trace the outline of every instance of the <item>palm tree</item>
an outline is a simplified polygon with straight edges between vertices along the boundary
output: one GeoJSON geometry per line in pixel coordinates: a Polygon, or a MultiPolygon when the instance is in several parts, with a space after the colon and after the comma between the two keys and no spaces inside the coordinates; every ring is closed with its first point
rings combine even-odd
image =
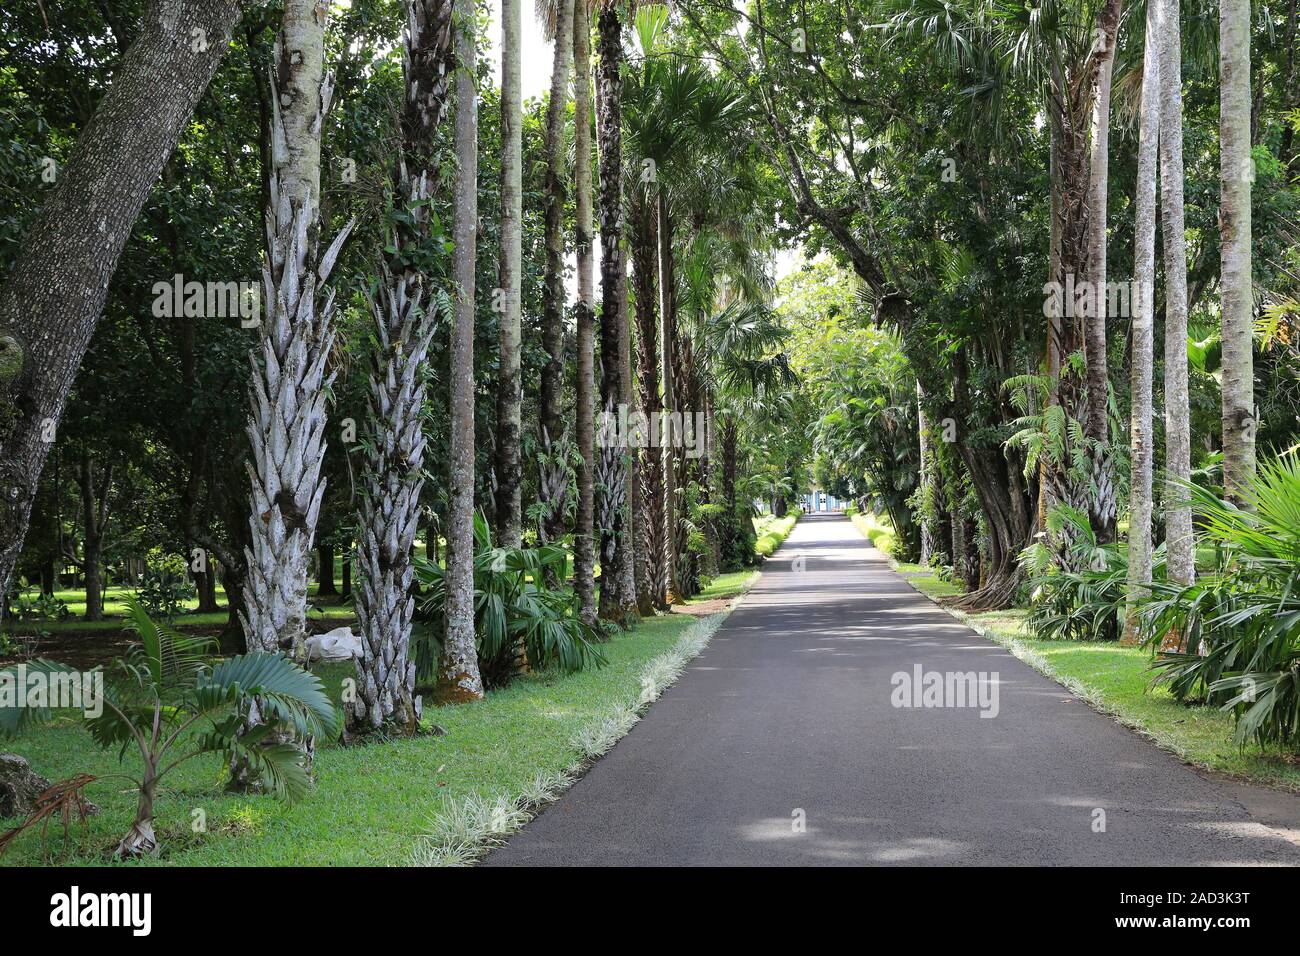
{"type": "Polygon", "coordinates": [[[522,188],[521,0],[501,0],[502,38],[501,131],[502,151],[501,188],[501,245],[498,277],[502,310],[499,326],[499,355],[497,400],[496,461],[496,522],[503,547],[518,548],[522,541],[521,506],[521,316],[522,188]]]}
{"type": "Polygon", "coordinates": [[[563,374],[563,315],[565,303],[564,270],[565,245],[563,231],[565,197],[564,130],[569,72],[575,49],[575,0],[542,0],[538,7],[545,35],[554,40],[554,53],[544,139],[546,168],[544,222],[546,251],[543,284],[542,342],[547,358],[541,377],[539,420],[540,427],[539,446],[546,452],[539,462],[541,489],[554,489],[555,495],[541,502],[546,507],[539,526],[540,539],[544,543],[556,539],[562,532],[564,496],[568,485],[562,454],[556,454],[564,444],[564,424],[562,408],[563,374]]]}
{"type": "Polygon", "coordinates": [[[441,703],[482,699],[484,687],[479,673],[475,632],[474,583],[474,362],[475,266],[477,215],[477,133],[475,11],[473,0],[456,0],[454,8],[455,53],[456,59],[454,144],[458,167],[454,191],[455,222],[453,227],[455,303],[451,348],[451,420],[446,582],[446,633],[439,662],[436,695],[441,703]]]}
{"type": "Polygon", "coordinates": [[[593,252],[590,31],[590,0],[576,0],[573,20],[573,56],[574,60],[576,252],[577,277],[576,336],[576,422],[579,458],[578,477],[578,497],[574,549],[574,584],[579,600],[580,616],[586,624],[594,624],[597,616],[594,579],[594,516],[595,430],[594,426],[595,364],[593,252]]]}
{"type": "Polygon", "coordinates": [[[404,39],[404,98],[400,123],[401,145],[392,173],[392,194],[397,210],[381,267],[381,279],[370,302],[378,343],[369,379],[372,438],[367,444],[361,483],[364,491],[358,525],[356,605],[362,652],[357,661],[357,693],[347,710],[349,733],[416,731],[422,702],[415,692],[416,666],[411,654],[413,551],[424,479],[423,369],[435,327],[434,314],[449,311],[447,296],[426,288],[427,277],[413,264],[430,241],[429,201],[437,170],[433,142],[447,97],[451,62],[452,0],[406,0],[408,28],[404,39]]]}
{"type": "Polygon", "coordinates": [[[1220,176],[1221,194],[1220,215],[1222,350],[1222,433],[1225,496],[1231,501],[1244,502],[1243,493],[1255,468],[1255,404],[1253,394],[1251,191],[1253,168],[1251,157],[1250,0],[1220,0],[1220,176]]]}
{"type": "MultiPolygon", "coordinates": [[[[620,323],[625,322],[626,278],[620,244],[623,223],[622,130],[623,53],[621,4],[616,0],[602,0],[597,16],[597,51],[599,58],[596,74],[599,165],[599,224],[601,240],[601,410],[607,421],[615,420],[624,394],[620,323]]],[[[635,602],[635,595],[623,593],[632,565],[625,450],[611,443],[604,444],[597,466],[596,482],[600,492],[599,508],[601,581],[599,607],[600,617],[623,624],[635,602]]]]}
{"type": "Polygon", "coordinates": [[[1139,147],[1135,207],[1135,284],[1138,291],[1134,310],[1133,333],[1131,439],[1131,491],[1128,538],[1128,587],[1123,639],[1126,644],[1138,642],[1137,606],[1149,587],[1152,571],[1152,467],[1153,458],[1152,425],[1153,307],[1156,182],[1160,117],[1160,63],[1162,0],[1152,0],[1147,6],[1140,112],[1139,147]]]}
{"type": "Polygon", "coordinates": [[[1164,6],[1160,72],[1160,173],[1162,229],[1165,269],[1165,297],[1164,390],[1166,446],[1165,457],[1166,483],[1166,565],[1169,581],[1185,586],[1194,581],[1194,545],[1191,509],[1178,489],[1190,480],[1191,434],[1188,385],[1187,326],[1188,297],[1184,205],[1184,173],[1182,144],[1181,39],[1179,0],[1161,0],[1164,6]]]}
{"type": "Polygon", "coordinates": [[[253,455],[247,466],[251,484],[250,546],[247,550],[244,629],[249,649],[301,654],[306,631],[308,568],[324,486],[321,470],[325,451],[325,400],[333,375],[326,376],[325,363],[334,341],[332,293],[317,307],[317,290],[329,275],[350,224],[322,257],[318,249],[321,125],[332,94],[332,81],[323,75],[324,26],[311,0],[291,0],[285,7],[280,37],[276,101],[271,130],[273,168],[270,173],[270,203],[266,212],[268,245],[263,277],[265,313],[261,322],[260,362],[254,358],[256,372],[250,390],[249,434],[253,455]]]}

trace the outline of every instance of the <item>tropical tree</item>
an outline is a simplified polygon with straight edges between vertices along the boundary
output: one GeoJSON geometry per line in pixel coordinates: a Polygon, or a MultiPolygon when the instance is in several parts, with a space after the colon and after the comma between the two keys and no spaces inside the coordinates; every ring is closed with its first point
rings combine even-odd
{"type": "Polygon", "coordinates": [[[473,563],[475,442],[474,387],[475,265],[478,197],[478,143],[476,65],[477,59],[473,0],[456,0],[453,10],[454,52],[456,62],[454,140],[457,168],[454,190],[453,262],[452,275],[455,291],[451,352],[451,420],[448,503],[446,629],[438,669],[437,697],[445,703],[482,699],[484,687],[479,673],[475,636],[473,563]]]}

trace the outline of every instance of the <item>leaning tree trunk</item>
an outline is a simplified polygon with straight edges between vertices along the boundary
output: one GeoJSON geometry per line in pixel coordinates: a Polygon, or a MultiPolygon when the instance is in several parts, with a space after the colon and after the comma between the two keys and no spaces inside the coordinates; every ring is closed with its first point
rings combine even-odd
{"type": "Polygon", "coordinates": [[[1164,388],[1166,444],[1165,465],[1167,480],[1165,494],[1166,560],[1169,581],[1188,586],[1194,581],[1194,545],[1191,507],[1182,503],[1187,493],[1178,483],[1190,480],[1191,440],[1187,343],[1187,271],[1184,212],[1183,113],[1181,90],[1181,36],[1178,0],[1164,0],[1160,72],[1160,168],[1162,239],[1165,267],[1165,298],[1164,388]]]}
{"type": "MultiPolygon", "coordinates": [[[[635,313],[638,330],[638,383],[640,409],[647,425],[661,423],[661,409],[656,275],[658,250],[654,208],[649,197],[639,196],[632,201],[631,248],[635,289],[635,313]]],[[[665,554],[662,448],[659,443],[646,442],[641,451],[639,474],[640,501],[643,513],[640,539],[651,608],[667,609],[667,569],[665,554]]]]}
{"type": "MultiPolygon", "coordinates": [[[[604,425],[616,422],[623,390],[619,324],[623,318],[626,278],[619,248],[623,221],[621,135],[622,103],[622,26],[618,8],[611,3],[601,7],[597,22],[599,61],[597,71],[599,171],[599,212],[601,244],[601,412],[604,425]]],[[[596,477],[600,495],[599,507],[601,568],[599,610],[601,618],[624,624],[628,602],[622,592],[624,551],[628,543],[625,453],[616,440],[610,440],[610,428],[605,426],[596,477]]]]}
{"type": "Polygon", "coordinates": [[[357,661],[357,689],[347,713],[349,734],[390,730],[415,733],[423,705],[415,691],[416,667],[410,649],[414,605],[412,553],[420,514],[425,442],[422,421],[425,392],[424,366],[435,327],[432,296],[423,273],[406,263],[420,260],[431,240],[429,204],[437,171],[434,140],[446,99],[451,65],[452,0],[407,0],[401,147],[392,175],[394,201],[410,216],[395,220],[375,295],[370,303],[378,337],[369,381],[372,434],[365,458],[357,556],[360,569],[355,596],[362,651],[357,661]]]}
{"type": "Polygon", "coordinates": [[[1153,458],[1152,427],[1153,299],[1156,185],[1160,102],[1159,98],[1161,26],[1162,11],[1160,0],[1147,6],[1135,207],[1135,287],[1138,296],[1134,307],[1131,384],[1131,494],[1129,514],[1127,594],[1122,642],[1138,642],[1138,602],[1148,592],[1152,573],[1152,482],[1153,458]]]}
{"type": "Polygon", "coordinates": [[[325,18],[312,0],[288,0],[277,49],[278,60],[271,131],[270,203],[266,211],[267,259],[263,269],[263,309],[260,346],[251,357],[254,373],[250,390],[251,415],[247,428],[253,459],[246,464],[251,486],[250,545],[246,552],[245,610],[243,622],[250,649],[304,656],[309,562],[324,489],[325,403],[333,377],[324,370],[334,340],[332,291],[317,305],[318,288],[325,283],[351,226],[346,227],[322,256],[319,251],[320,134],[333,86],[323,73],[325,18]]]}
{"type": "MultiPolygon", "coordinates": [[[[499,326],[499,361],[497,391],[496,467],[496,517],[499,545],[513,549],[522,545],[521,503],[521,317],[522,191],[521,0],[502,0],[501,171],[501,248],[499,266],[500,300],[503,308],[499,326]]],[[[550,228],[550,179],[553,174],[548,170],[548,233],[550,228]]],[[[548,110],[548,140],[551,133],[548,110]]],[[[548,246],[548,270],[550,266],[550,250],[548,246]]]]}
{"type": "Polygon", "coordinates": [[[451,348],[451,415],[446,578],[446,631],[439,663],[436,695],[440,702],[452,703],[482,699],[484,691],[477,660],[474,596],[474,454],[475,446],[474,385],[475,264],[477,220],[477,155],[476,50],[473,30],[475,7],[473,0],[455,0],[454,46],[457,64],[454,139],[457,167],[453,206],[455,210],[453,276],[456,292],[451,348]]]}
{"type": "MultiPolygon", "coordinates": [[[[594,624],[597,617],[594,576],[595,554],[594,531],[595,397],[594,356],[595,336],[591,136],[590,23],[587,0],[578,0],[572,20],[574,70],[576,249],[577,281],[576,327],[576,425],[579,457],[577,514],[574,538],[574,587],[579,599],[580,616],[589,624],[594,624]]],[[[563,0],[561,8],[570,6],[570,0],[563,0]]]]}
{"type": "Polygon", "coordinates": [[[540,435],[539,446],[549,452],[539,457],[539,500],[545,509],[539,529],[543,543],[553,541],[563,533],[563,505],[568,486],[568,476],[563,459],[566,440],[562,406],[564,360],[563,347],[564,310],[566,295],[564,283],[564,211],[566,195],[564,163],[564,128],[570,63],[577,40],[575,34],[574,0],[560,0],[555,6],[555,44],[544,140],[546,169],[544,211],[545,260],[543,282],[542,344],[547,357],[541,373],[539,412],[540,435]]]}
{"type": "Polygon", "coordinates": [[[101,314],[110,281],[137,216],[225,52],[242,9],[239,0],[152,0],[146,3],[137,38],[112,76],[112,81],[22,243],[21,252],[0,292],[0,593],[4,593],[24,541],[39,480],[51,444],[43,438],[60,419],[70,389],[101,314]]]}
{"type": "Polygon", "coordinates": [[[1097,75],[1091,127],[1085,275],[1092,291],[1092,306],[1085,320],[1084,337],[1087,383],[1087,394],[1084,430],[1089,442],[1088,457],[1093,490],[1089,500],[1090,521],[1099,543],[1112,543],[1116,538],[1118,506],[1117,491],[1110,442],[1109,415],[1109,380],[1107,346],[1107,323],[1109,316],[1109,300],[1106,294],[1107,264],[1108,161],[1110,106],[1116,37],[1102,29],[1096,35],[1101,54],[1097,75]]]}
{"type": "Polygon", "coordinates": [[[1220,118],[1221,200],[1219,217],[1221,258],[1222,376],[1222,434],[1225,495],[1240,506],[1255,469],[1255,403],[1253,398],[1251,189],[1254,176],[1251,154],[1250,43],[1250,0],[1220,0],[1220,118]]]}

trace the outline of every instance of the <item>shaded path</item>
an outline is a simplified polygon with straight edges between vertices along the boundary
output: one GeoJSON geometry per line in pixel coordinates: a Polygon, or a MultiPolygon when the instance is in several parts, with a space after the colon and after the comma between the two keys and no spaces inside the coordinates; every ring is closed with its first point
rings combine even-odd
{"type": "Polygon", "coordinates": [[[1300,864],[1300,798],[1207,778],[1100,714],[1002,649],[964,627],[911,588],[842,516],[803,517],[754,588],[685,673],[623,740],[562,798],[485,861],[487,865],[689,864],[1300,864]],[[998,673],[998,714],[989,720],[975,708],[904,709],[891,705],[892,676],[920,665],[927,671],[998,673]],[[1094,832],[1095,809],[1105,810],[1105,832],[1094,832]],[[807,824],[801,834],[793,824],[801,809],[807,824]]]}

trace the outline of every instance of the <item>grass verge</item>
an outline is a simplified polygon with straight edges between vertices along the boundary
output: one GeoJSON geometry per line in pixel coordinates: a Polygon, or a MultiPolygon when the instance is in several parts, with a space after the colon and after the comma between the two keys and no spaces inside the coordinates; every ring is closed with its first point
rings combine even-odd
{"type": "Polygon", "coordinates": [[[797,521],[799,515],[792,513],[780,518],[766,516],[754,521],[757,538],[755,549],[758,554],[765,558],[770,556],[787,537],[797,521]]]}
{"type": "MultiPolygon", "coordinates": [[[[262,866],[276,865],[323,866],[469,862],[491,845],[489,840],[522,824],[531,808],[561,792],[599,748],[616,740],[698,649],[724,617],[675,614],[650,619],[604,645],[607,666],[571,675],[544,673],[526,677],[474,704],[431,710],[426,715],[446,733],[347,748],[321,744],[316,757],[317,780],[313,791],[298,805],[286,808],[267,797],[229,795],[222,791],[224,769],[215,758],[198,758],[170,773],[158,798],[156,827],[164,848],[161,858],[123,865],[262,866]]],[[[100,751],[77,720],[67,718],[0,744],[28,759],[34,770],[56,781],[84,771],[98,776],[131,770],[131,756],[119,765],[116,751],[100,751]]],[[[103,809],[91,819],[83,840],[77,829],[66,846],[51,826],[52,862],[101,866],[132,820],[137,795],[124,780],[101,780],[90,785],[86,795],[103,809]]],[[[42,844],[34,832],[18,838],[0,864],[31,865],[43,862],[42,844]]],[[[732,596],[746,589],[757,575],[745,572],[717,577],[696,601],[732,596]]],[[[334,694],[351,669],[346,664],[321,673],[334,694]]]]}

